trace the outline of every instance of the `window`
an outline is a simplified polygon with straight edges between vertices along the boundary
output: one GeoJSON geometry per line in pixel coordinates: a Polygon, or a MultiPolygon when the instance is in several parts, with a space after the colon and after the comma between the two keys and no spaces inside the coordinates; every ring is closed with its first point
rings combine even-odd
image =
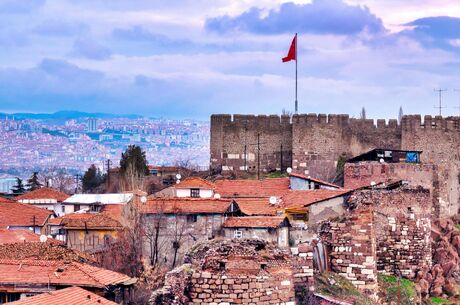
{"type": "Polygon", "coordinates": [[[197,215],[195,214],[191,215],[187,215],[187,222],[189,223],[193,223],[197,222],[197,215]]]}
{"type": "Polygon", "coordinates": [[[75,204],[74,207],[74,212],[81,210],[80,209],[80,205],[79,204],[75,204]]]}
{"type": "Polygon", "coordinates": [[[200,189],[190,189],[190,196],[193,198],[199,198],[200,196],[200,189]]]}
{"type": "Polygon", "coordinates": [[[234,230],[234,238],[242,238],[242,231],[240,230],[234,230]]]}
{"type": "Polygon", "coordinates": [[[61,208],[62,213],[65,213],[65,207],[63,204],[61,208]]]}

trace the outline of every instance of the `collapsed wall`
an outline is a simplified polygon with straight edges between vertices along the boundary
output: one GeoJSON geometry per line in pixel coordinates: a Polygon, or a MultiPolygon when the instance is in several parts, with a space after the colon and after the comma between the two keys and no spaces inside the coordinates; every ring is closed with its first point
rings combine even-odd
{"type": "Polygon", "coordinates": [[[295,295],[291,255],[261,240],[251,240],[217,240],[199,244],[190,251],[186,259],[188,263],[169,273],[166,277],[165,286],[152,294],[149,304],[259,304],[266,305],[273,304],[295,305],[295,295]]]}

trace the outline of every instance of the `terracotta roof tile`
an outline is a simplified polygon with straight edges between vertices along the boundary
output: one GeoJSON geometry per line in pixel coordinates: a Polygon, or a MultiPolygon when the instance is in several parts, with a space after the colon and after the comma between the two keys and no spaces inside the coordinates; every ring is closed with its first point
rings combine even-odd
{"type": "Polygon", "coordinates": [[[46,292],[36,296],[31,297],[21,300],[9,303],[7,304],[16,305],[60,305],[64,304],[69,305],[116,305],[117,303],[108,300],[96,294],[86,290],[79,287],[71,287],[67,288],[50,292],[46,292]]]}
{"type": "Polygon", "coordinates": [[[38,226],[43,226],[50,216],[54,214],[54,212],[49,210],[33,206],[27,204],[17,203],[8,203],[0,202],[0,228],[6,228],[9,226],[32,226],[34,223],[34,216],[35,218],[35,224],[38,226]]]}
{"type": "Polygon", "coordinates": [[[63,202],[65,200],[70,197],[70,196],[64,193],[51,188],[43,187],[30,192],[26,193],[15,198],[16,201],[25,200],[37,200],[44,199],[42,200],[49,199],[54,199],[59,202],[63,202]]]}
{"type": "Polygon", "coordinates": [[[269,198],[236,198],[235,201],[243,214],[250,216],[259,215],[277,215],[277,206],[273,205],[269,203],[269,198]]]}
{"type": "MultiPolygon", "coordinates": [[[[40,242],[40,235],[27,230],[16,230],[0,229],[0,244],[25,243],[23,242],[40,242]]],[[[57,244],[62,243],[62,242],[55,239],[49,238],[48,237],[47,242],[55,243],[57,244]]]]}
{"type": "Polygon", "coordinates": [[[274,216],[270,217],[264,216],[250,216],[246,217],[230,217],[224,222],[223,227],[228,228],[277,228],[287,219],[284,217],[278,217],[274,216]]]}
{"type": "Polygon", "coordinates": [[[316,190],[293,190],[291,191],[281,198],[281,206],[284,208],[307,207],[315,203],[330,199],[341,196],[351,192],[351,190],[343,189],[337,190],[320,189],[316,190]]]}
{"type": "Polygon", "coordinates": [[[194,198],[153,198],[148,200],[146,204],[140,206],[142,213],[159,214],[223,214],[228,210],[233,200],[216,199],[194,198]]]}
{"type": "Polygon", "coordinates": [[[0,259],[36,259],[45,260],[72,261],[94,263],[96,262],[96,258],[88,253],[82,252],[68,248],[61,244],[49,243],[14,243],[12,244],[6,244],[0,245],[0,259]]]}
{"type": "Polygon", "coordinates": [[[191,188],[210,189],[214,189],[215,185],[211,182],[201,178],[197,177],[189,177],[182,181],[178,184],[173,187],[178,188],[191,188]]]}
{"type": "Polygon", "coordinates": [[[330,183],[326,181],[308,176],[307,176],[300,174],[295,173],[291,173],[290,176],[298,177],[299,178],[303,179],[310,180],[319,184],[321,184],[335,188],[340,189],[341,187],[337,185],[330,183]]]}
{"type": "Polygon", "coordinates": [[[103,288],[110,285],[114,285],[123,283],[131,279],[129,276],[109,270],[75,262],[51,261],[37,260],[0,260],[0,284],[37,284],[59,286],[71,286],[92,287],[103,288]]]}
{"type": "Polygon", "coordinates": [[[215,180],[216,192],[223,197],[265,197],[276,196],[280,197],[290,190],[290,185],[289,178],[275,178],[260,180],[215,180]]]}
{"type": "Polygon", "coordinates": [[[67,229],[121,229],[122,225],[116,220],[106,215],[99,213],[72,213],[51,220],[49,224],[56,225],[60,225],[67,229]]]}

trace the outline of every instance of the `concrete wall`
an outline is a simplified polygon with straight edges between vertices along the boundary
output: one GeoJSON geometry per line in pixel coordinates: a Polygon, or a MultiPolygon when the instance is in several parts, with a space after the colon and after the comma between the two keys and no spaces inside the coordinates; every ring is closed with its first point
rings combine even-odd
{"type": "MultiPolygon", "coordinates": [[[[191,197],[191,189],[176,189],[176,197],[184,198],[185,197],[191,197]]],[[[200,189],[200,197],[203,198],[212,198],[214,194],[213,190],[204,189],[200,189]]]]}
{"type": "Polygon", "coordinates": [[[316,227],[318,222],[337,217],[343,215],[345,211],[344,206],[344,197],[339,197],[321,202],[308,206],[309,213],[308,226],[311,227],[316,227]]]}
{"type": "Polygon", "coordinates": [[[118,237],[118,232],[114,230],[87,230],[89,231],[81,230],[66,230],[66,245],[70,248],[76,250],[83,251],[102,250],[106,245],[106,239],[110,242],[118,237]]]}

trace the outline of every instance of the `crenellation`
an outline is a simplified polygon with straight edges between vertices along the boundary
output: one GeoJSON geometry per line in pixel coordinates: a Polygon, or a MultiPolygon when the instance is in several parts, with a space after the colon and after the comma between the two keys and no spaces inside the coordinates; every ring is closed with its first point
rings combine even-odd
{"type": "Polygon", "coordinates": [[[318,123],[321,124],[325,124],[329,123],[327,121],[327,115],[325,114],[318,114],[318,123]]]}

